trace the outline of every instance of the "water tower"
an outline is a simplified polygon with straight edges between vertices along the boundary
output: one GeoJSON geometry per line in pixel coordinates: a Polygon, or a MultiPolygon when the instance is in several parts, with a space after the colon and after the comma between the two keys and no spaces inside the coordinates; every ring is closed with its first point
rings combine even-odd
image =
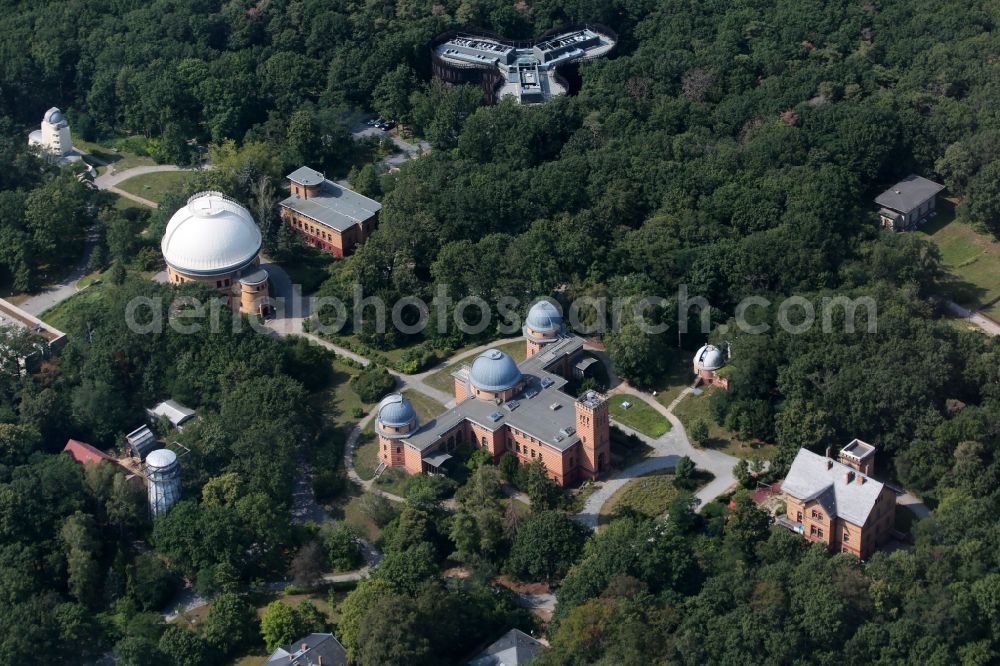
{"type": "Polygon", "coordinates": [[[148,498],[151,515],[154,519],[164,515],[179,500],[181,492],[180,466],[175,453],[168,449],[159,449],[149,453],[145,460],[148,483],[148,498]]]}

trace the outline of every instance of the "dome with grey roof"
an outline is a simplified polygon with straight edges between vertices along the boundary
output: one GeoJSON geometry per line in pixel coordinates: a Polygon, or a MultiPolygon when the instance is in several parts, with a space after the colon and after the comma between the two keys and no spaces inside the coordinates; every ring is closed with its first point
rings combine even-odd
{"type": "Polygon", "coordinates": [[[526,319],[526,326],[537,333],[556,335],[562,333],[564,326],[563,318],[557,307],[552,302],[545,300],[540,300],[529,309],[526,319]]]}
{"type": "Polygon", "coordinates": [[[416,413],[411,404],[405,397],[398,393],[394,393],[385,397],[380,403],[377,414],[377,417],[380,424],[394,427],[401,427],[409,425],[417,419],[416,413]]]}
{"type": "Polygon", "coordinates": [[[721,349],[711,344],[706,344],[699,349],[694,358],[694,366],[696,371],[704,370],[713,371],[720,369],[725,365],[724,355],[721,349]]]}
{"type": "Polygon", "coordinates": [[[61,123],[66,122],[64,116],[60,109],[56,107],[51,107],[46,113],[44,117],[44,121],[54,125],[58,125],[61,123]]]}
{"type": "Polygon", "coordinates": [[[496,349],[489,349],[477,357],[471,366],[470,379],[473,386],[481,390],[493,392],[503,391],[512,388],[521,381],[522,375],[516,364],[509,355],[496,349]]]}

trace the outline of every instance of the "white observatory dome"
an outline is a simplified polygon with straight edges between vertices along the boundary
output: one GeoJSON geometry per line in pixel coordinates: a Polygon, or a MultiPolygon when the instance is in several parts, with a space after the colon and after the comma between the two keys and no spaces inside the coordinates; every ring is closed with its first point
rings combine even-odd
{"type": "Polygon", "coordinates": [[[193,275],[210,275],[226,273],[240,269],[251,262],[259,254],[262,244],[262,236],[250,213],[240,204],[220,193],[208,191],[194,195],[171,217],[161,243],[161,249],[166,262],[178,272],[193,275]]]}

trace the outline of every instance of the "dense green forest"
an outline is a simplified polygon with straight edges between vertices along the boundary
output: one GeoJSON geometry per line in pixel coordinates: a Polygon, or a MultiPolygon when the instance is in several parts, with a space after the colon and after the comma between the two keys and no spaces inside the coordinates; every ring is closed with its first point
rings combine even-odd
{"type": "MultiPolygon", "coordinates": [[[[524,519],[506,510],[497,488],[505,471],[475,464],[451,514],[440,507],[442,488],[414,482],[401,512],[382,506],[384,564],[342,604],[338,633],[358,665],[454,663],[491,636],[489,629],[531,623],[490,583],[497,572],[556,585],[558,602],[542,664],[993,664],[1000,660],[1000,459],[1000,347],[995,339],[951,326],[932,297],[949,289],[934,248],[916,237],[878,232],[870,199],[894,180],[913,171],[943,181],[971,219],[1000,230],[1000,78],[996,7],[982,0],[833,2],[628,0],[594,1],[295,2],[6,1],[0,22],[0,280],[22,291],[42,285],[53,266],[79,256],[85,227],[96,221],[102,240],[95,266],[122,266],[103,300],[74,307],[68,322],[69,346],[35,375],[0,375],[0,663],[72,662],[116,647],[122,664],[196,665],[239,653],[232,639],[254,623],[241,595],[256,582],[277,575],[316,537],[332,561],[344,550],[344,534],[317,535],[287,525],[294,465],[325,451],[338,455],[343,433],[328,433],[310,406],[329,382],[329,358],[309,345],[240,332],[140,335],[127,331],[120,314],[132,296],[168,296],[168,288],[124,276],[124,265],[157,263],[150,243],[182,199],[171,200],[146,220],[114,212],[109,201],[26,151],[25,136],[52,104],[65,109],[76,134],[90,141],[140,133],[156,141],[165,160],[184,161],[190,137],[210,143],[215,169],[190,187],[219,187],[250,205],[272,249],[288,254],[298,250],[273,213],[279,177],[303,163],[351,174],[354,187],[383,201],[380,228],[355,256],[332,265],[319,293],[349,299],[353,283],[390,301],[449,285],[454,297],[548,296],[668,297],[656,314],[670,329],[650,337],[628,326],[604,337],[619,372],[637,384],[655,387],[668,366],[704,342],[700,333],[677,335],[677,287],[709,300],[713,325],[728,324],[745,296],[872,297],[878,305],[877,331],[783,333],[771,308],[757,314],[772,330],[762,335],[708,335],[732,346],[731,391],[713,398],[712,417],[737,433],[778,445],[769,475],[780,477],[799,446],[819,451],[858,436],[881,447],[880,473],[921,494],[935,511],[914,527],[914,548],[855,562],[777,531],[744,495],[696,514],[683,495],[664,521],[624,514],[595,537],[575,527],[542,482],[533,485],[534,514],[524,519]],[[522,39],[577,20],[605,23],[620,36],[612,56],[580,66],[581,92],[535,107],[480,105],[480,90],[431,81],[428,47],[435,34],[470,24],[522,39]],[[82,469],[56,453],[70,436],[110,446],[142,418],[141,407],[170,394],[198,408],[203,419],[185,432],[185,500],[154,527],[120,474],[82,469]],[[434,149],[390,175],[361,165],[347,135],[351,114],[360,109],[395,117],[434,149]],[[199,633],[162,625],[158,614],[184,577],[220,600],[199,633]],[[465,585],[444,585],[439,574],[456,562],[474,572],[465,585]]],[[[423,337],[355,330],[372,348],[450,349],[469,340],[430,327],[423,337]]],[[[312,611],[278,609],[264,631],[283,613],[294,631],[317,628],[312,611]]]]}

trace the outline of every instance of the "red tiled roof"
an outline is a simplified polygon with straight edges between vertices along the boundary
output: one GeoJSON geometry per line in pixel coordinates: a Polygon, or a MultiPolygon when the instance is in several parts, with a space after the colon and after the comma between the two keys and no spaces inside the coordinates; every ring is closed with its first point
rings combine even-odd
{"type": "Polygon", "coordinates": [[[82,464],[87,464],[96,463],[105,460],[112,462],[116,462],[114,458],[97,449],[89,444],[72,439],[69,439],[63,451],[73,457],[76,462],[82,464]]]}

